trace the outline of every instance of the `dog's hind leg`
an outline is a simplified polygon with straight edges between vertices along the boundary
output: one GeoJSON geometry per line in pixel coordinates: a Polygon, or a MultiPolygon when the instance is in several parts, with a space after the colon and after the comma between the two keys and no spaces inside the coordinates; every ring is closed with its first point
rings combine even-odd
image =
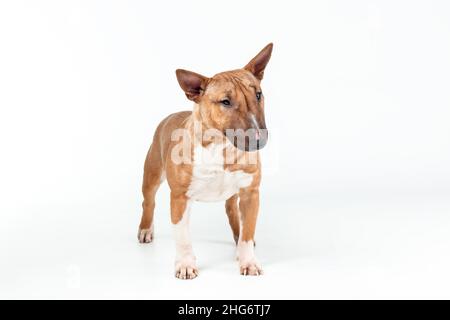
{"type": "Polygon", "coordinates": [[[145,162],[142,189],[144,200],[142,204],[143,210],[141,221],[139,226],[138,237],[140,243],[150,243],[153,239],[153,232],[154,228],[153,223],[153,219],[155,204],[155,196],[158,189],[164,178],[164,172],[161,157],[159,150],[159,146],[152,144],[149,151],[145,162]]]}
{"type": "Polygon", "coordinates": [[[226,213],[228,217],[229,223],[231,227],[233,235],[234,240],[237,245],[239,237],[240,231],[240,220],[238,204],[238,194],[235,194],[230,198],[226,201],[225,205],[226,213]]]}

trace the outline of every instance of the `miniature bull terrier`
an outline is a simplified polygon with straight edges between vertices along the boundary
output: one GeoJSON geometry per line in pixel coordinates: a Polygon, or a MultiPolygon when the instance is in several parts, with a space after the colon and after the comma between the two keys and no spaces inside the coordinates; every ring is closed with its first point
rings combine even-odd
{"type": "Polygon", "coordinates": [[[254,253],[254,237],[259,205],[259,187],[261,179],[261,168],[258,150],[266,145],[268,137],[264,113],[264,96],[261,89],[261,81],[272,52],[273,44],[269,44],[243,68],[224,72],[208,77],[189,71],[180,69],[176,70],[176,76],[179,84],[188,99],[194,102],[193,110],[171,114],[162,121],[157,128],[145,161],[142,190],[144,199],[142,216],[138,233],[139,243],[150,243],[153,239],[153,219],[155,204],[155,195],[161,183],[167,180],[170,190],[170,208],[176,246],[175,277],[182,279],[192,279],[198,276],[198,271],[190,237],[189,226],[190,209],[192,201],[225,201],[225,209],[237,247],[237,257],[241,275],[261,275],[263,271],[254,253]]]}

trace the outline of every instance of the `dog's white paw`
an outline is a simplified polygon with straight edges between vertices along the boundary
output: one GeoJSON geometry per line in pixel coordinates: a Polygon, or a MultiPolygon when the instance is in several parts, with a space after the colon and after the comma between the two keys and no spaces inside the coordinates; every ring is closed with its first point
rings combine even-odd
{"type": "Polygon", "coordinates": [[[138,239],[140,243],[149,243],[153,241],[153,229],[152,227],[148,229],[139,229],[138,234],[138,239]]]}
{"type": "Polygon", "coordinates": [[[252,275],[256,276],[264,274],[262,268],[255,256],[254,251],[254,241],[239,241],[237,248],[237,258],[239,262],[240,272],[241,275],[252,275]]]}
{"type": "Polygon", "coordinates": [[[254,259],[255,260],[243,263],[240,262],[240,274],[243,275],[248,276],[246,275],[254,276],[258,276],[263,274],[263,271],[261,265],[254,259]]]}
{"type": "Polygon", "coordinates": [[[198,275],[198,271],[195,260],[195,257],[185,257],[187,258],[183,258],[176,262],[175,267],[175,276],[180,279],[187,280],[193,279],[197,277],[198,275]]]}

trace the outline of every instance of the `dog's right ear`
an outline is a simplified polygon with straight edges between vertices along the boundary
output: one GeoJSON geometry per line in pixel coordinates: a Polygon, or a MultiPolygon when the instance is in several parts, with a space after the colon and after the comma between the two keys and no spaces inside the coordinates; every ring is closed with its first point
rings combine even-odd
{"type": "Polygon", "coordinates": [[[193,101],[198,102],[200,97],[205,89],[208,79],[208,78],[199,74],[189,71],[181,69],[177,69],[176,72],[177,79],[180,86],[185,93],[188,99],[193,101]]]}
{"type": "Polygon", "coordinates": [[[260,51],[244,68],[245,69],[251,72],[257,79],[262,80],[264,75],[264,71],[270,59],[272,52],[273,47],[273,43],[270,43],[260,51]]]}

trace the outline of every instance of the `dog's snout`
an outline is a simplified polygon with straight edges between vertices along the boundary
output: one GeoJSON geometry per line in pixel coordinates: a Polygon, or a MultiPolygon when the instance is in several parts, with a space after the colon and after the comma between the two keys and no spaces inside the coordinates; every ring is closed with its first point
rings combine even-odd
{"type": "Polygon", "coordinates": [[[258,150],[262,148],[266,145],[268,138],[268,132],[264,120],[264,116],[260,122],[254,114],[249,114],[250,126],[250,132],[255,133],[249,135],[249,144],[247,148],[246,146],[246,151],[253,151],[258,150]]]}
{"type": "Polygon", "coordinates": [[[256,143],[256,150],[262,149],[267,143],[268,139],[268,131],[265,127],[264,129],[260,129],[259,128],[258,133],[255,137],[256,143]]]}
{"type": "Polygon", "coordinates": [[[256,129],[252,128],[247,129],[249,130],[233,130],[227,131],[226,136],[233,144],[237,148],[244,151],[256,151],[261,149],[267,144],[268,138],[268,131],[266,128],[262,129],[260,128],[256,129]]]}

